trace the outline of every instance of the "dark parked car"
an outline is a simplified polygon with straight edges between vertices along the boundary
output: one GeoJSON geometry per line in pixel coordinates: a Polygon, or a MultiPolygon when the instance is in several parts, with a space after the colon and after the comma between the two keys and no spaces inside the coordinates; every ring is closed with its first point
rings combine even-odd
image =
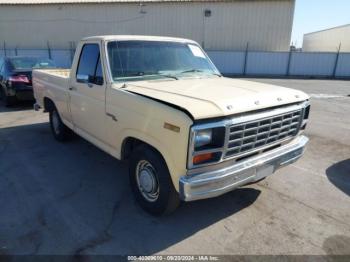
{"type": "Polygon", "coordinates": [[[0,96],[5,103],[6,106],[10,106],[19,100],[33,100],[32,77],[32,68],[54,68],[56,67],[53,61],[49,59],[37,57],[30,57],[14,56],[12,57],[6,57],[0,58],[0,96]]]}

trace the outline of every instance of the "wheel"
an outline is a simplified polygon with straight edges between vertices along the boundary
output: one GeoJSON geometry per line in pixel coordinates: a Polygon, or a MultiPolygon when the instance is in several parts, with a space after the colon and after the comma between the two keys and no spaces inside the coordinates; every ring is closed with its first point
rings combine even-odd
{"type": "Polygon", "coordinates": [[[3,101],[6,107],[12,106],[16,101],[16,97],[14,96],[7,96],[3,88],[3,87],[0,86],[0,100],[4,100],[3,101]]]}
{"type": "Polygon", "coordinates": [[[168,168],[162,156],[157,151],[150,147],[145,145],[141,145],[135,149],[131,156],[129,168],[129,180],[136,199],[142,208],[150,214],[158,216],[171,213],[177,208],[180,202],[178,194],[175,189],[172,182],[168,168]]]}
{"type": "Polygon", "coordinates": [[[50,124],[51,130],[55,139],[61,142],[63,142],[69,140],[72,136],[72,132],[62,121],[56,108],[57,107],[53,107],[53,108],[49,113],[50,124]]]}
{"type": "Polygon", "coordinates": [[[0,88],[0,100],[4,100],[3,101],[6,107],[9,107],[15,104],[17,100],[15,96],[7,96],[3,88],[1,86],[0,88]]]}
{"type": "Polygon", "coordinates": [[[15,104],[17,100],[15,96],[8,96],[4,95],[4,102],[6,107],[9,107],[15,104]]]}

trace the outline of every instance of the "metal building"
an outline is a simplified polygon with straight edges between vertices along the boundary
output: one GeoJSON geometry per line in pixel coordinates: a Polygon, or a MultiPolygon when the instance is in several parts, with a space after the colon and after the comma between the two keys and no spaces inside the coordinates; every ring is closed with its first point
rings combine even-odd
{"type": "Polygon", "coordinates": [[[303,51],[312,52],[337,52],[340,47],[340,52],[350,52],[350,24],[346,25],[333,28],[311,33],[304,35],[303,46],[303,51]]]}
{"type": "Polygon", "coordinates": [[[193,39],[202,44],[206,50],[245,50],[248,44],[250,50],[271,51],[289,51],[295,4],[295,0],[138,0],[22,0],[0,0],[0,41],[10,48],[46,48],[48,42],[52,48],[69,48],[71,42],[76,42],[83,37],[94,35],[113,34],[130,34],[157,35],[183,37],[193,39]]]}

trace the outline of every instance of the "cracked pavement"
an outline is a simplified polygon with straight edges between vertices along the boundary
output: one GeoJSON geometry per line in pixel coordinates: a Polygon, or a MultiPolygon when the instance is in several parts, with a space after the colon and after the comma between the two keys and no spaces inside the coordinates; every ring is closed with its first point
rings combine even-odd
{"type": "Polygon", "coordinates": [[[276,174],[257,184],[247,186],[217,198],[183,204],[174,214],[156,219],[142,211],[134,201],[128,182],[127,164],[116,160],[81,138],[62,144],[55,141],[50,132],[47,114],[33,111],[30,105],[21,104],[9,109],[0,105],[0,254],[62,254],[66,255],[87,254],[119,254],[124,255],[147,254],[271,254],[308,254],[313,255],[336,254],[350,254],[350,96],[350,81],[312,80],[258,79],[255,80],[299,89],[314,95],[311,99],[312,108],[310,122],[306,133],[311,140],[304,157],[299,162],[280,170],[276,174]]]}

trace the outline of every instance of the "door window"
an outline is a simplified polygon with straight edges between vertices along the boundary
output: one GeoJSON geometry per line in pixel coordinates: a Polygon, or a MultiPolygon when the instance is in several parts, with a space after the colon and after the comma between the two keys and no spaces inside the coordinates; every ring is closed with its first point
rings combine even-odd
{"type": "Polygon", "coordinates": [[[95,75],[95,84],[99,85],[103,85],[103,74],[102,69],[100,56],[99,58],[96,66],[95,75]]]}
{"type": "Polygon", "coordinates": [[[76,76],[77,82],[84,83],[90,83],[98,85],[103,85],[103,77],[100,59],[100,53],[98,44],[85,44],[82,49],[77,70],[76,76]]]}

